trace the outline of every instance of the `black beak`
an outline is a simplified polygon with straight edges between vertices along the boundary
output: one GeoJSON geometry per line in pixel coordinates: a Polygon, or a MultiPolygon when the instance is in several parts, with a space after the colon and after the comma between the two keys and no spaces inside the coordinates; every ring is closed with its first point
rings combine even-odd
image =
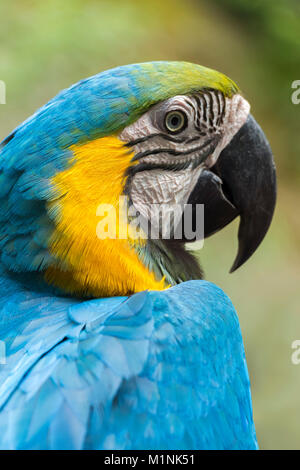
{"type": "Polygon", "coordinates": [[[208,170],[204,170],[190,196],[188,203],[193,205],[193,210],[196,204],[204,204],[204,234],[205,238],[222,229],[236,217],[240,214],[240,222],[238,236],[239,243],[238,252],[230,272],[232,272],[242,265],[255,251],[262,241],[270,225],[273,216],[276,200],[276,172],[272,152],[268,142],[262,130],[250,114],[247,120],[225,149],[221,153],[215,166],[208,170]]]}

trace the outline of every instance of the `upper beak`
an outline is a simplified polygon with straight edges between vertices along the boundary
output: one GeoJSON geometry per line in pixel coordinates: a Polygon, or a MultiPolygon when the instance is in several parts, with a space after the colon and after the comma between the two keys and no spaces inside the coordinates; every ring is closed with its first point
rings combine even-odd
{"type": "Polygon", "coordinates": [[[232,272],[242,265],[255,251],[262,241],[270,225],[273,216],[276,200],[276,172],[272,152],[268,142],[262,130],[253,117],[249,115],[246,122],[232,139],[228,145],[221,153],[215,166],[202,172],[190,196],[188,203],[193,205],[198,204],[204,204],[204,236],[207,237],[223,228],[240,214],[240,222],[238,234],[239,245],[237,255],[230,272],[232,272]]]}

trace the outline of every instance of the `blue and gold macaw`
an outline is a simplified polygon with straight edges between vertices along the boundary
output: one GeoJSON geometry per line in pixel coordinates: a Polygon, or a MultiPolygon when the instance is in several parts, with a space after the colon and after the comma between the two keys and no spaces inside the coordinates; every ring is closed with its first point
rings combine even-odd
{"type": "Polygon", "coordinates": [[[0,368],[0,448],[5,449],[255,449],[257,445],[253,421],[249,381],[239,322],[230,300],[217,286],[203,280],[202,271],[193,252],[185,250],[185,242],[196,239],[185,234],[167,237],[146,235],[145,223],[151,222],[151,207],[183,207],[178,224],[162,216],[162,228],[179,228],[188,220],[195,228],[199,204],[204,204],[204,237],[210,236],[240,215],[239,250],[233,269],[239,267],[257,248],[270,225],[275,204],[275,171],[271,150],[262,131],[249,112],[249,105],[233,81],[222,74],[201,66],[183,62],[154,62],[119,67],[81,81],[58,95],[22,124],[0,144],[0,335],[2,356],[0,368]],[[128,208],[136,211],[145,225],[133,235],[130,218],[116,217],[117,235],[125,230],[126,236],[100,236],[112,220],[99,217],[99,207],[114,208],[119,216],[125,199],[128,208]]]}

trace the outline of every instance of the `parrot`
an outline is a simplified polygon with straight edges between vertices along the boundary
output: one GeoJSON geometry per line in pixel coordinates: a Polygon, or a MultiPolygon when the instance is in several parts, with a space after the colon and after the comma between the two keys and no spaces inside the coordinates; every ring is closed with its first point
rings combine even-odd
{"type": "Polygon", "coordinates": [[[0,143],[0,448],[18,450],[143,450],[258,449],[253,415],[249,376],[238,316],[229,297],[217,285],[205,280],[197,252],[188,249],[189,244],[211,236],[239,217],[238,252],[231,271],[237,270],[256,250],[270,227],[276,201],[276,172],[272,151],[264,133],[250,112],[250,105],[236,84],[224,74],[200,65],[182,61],[155,61],[116,67],[82,80],[61,92],[26,120],[0,143]],[[164,213],[152,222],[153,208],[180,208],[173,218],[164,213]],[[199,207],[203,209],[204,227],[198,231],[199,207]],[[155,229],[153,238],[146,228],[150,226],[155,229]]]}

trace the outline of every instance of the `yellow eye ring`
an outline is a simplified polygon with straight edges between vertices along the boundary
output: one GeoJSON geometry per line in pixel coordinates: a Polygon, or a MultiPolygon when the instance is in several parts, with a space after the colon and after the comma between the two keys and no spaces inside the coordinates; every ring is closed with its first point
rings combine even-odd
{"type": "Polygon", "coordinates": [[[181,111],[175,110],[167,113],[165,117],[165,126],[167,130],[168,131],[172,133],[177,133],[182,131],[187,125],[187,117],[185,113],[181,111]]]}

